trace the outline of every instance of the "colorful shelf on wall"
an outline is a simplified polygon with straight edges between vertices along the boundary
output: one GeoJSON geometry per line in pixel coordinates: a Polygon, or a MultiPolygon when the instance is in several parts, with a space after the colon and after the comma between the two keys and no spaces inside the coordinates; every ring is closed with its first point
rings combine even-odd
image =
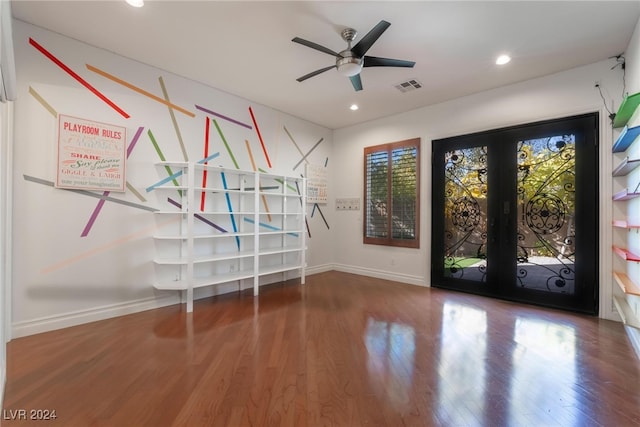
{"type": "Polygon", "coordinates": [[[624,176],[628,174],[637,167],[640,166],[640,159],[630,159],[627,157],[613,170],[612,175],[615,176],[624,176]]]}
{"type": "Polygon", "coordinates": [[[629,192],[629,189],[625,189],[618,192],[613,195],[613,201],[623,201],[635,198],[640,196],[640,192],[629,192]]]}
{"type": "Polygon", "coordinates": [[[633,283],[629,277],[625,273],[619,272],[614,272],[613,275],[616,282],[625,294],[630,294],[640,296],[640,287],[633,283]]]}
{"type": "Polygon", "coordinates": [[[623,248],[618,247],[614,245],[613,247],[613,251],[620,257],[625,260],[628,261],[640,262],[640,256],[634,254],[623,248]]]}
{"type": "Polygon", "coordinates": [[[612,151],[615,153],[622,152],[626,151],[630,145],[634,142],[640,133],[640,126],[631,127],[625,126],[616,140],[612,147],[612,151]]]}
{"type": "Polygon", "coordinates": [[[613,123],[613,127],[617,128],[625,126],[635,111],[637,106],[640,105],[640,92],[635,94],[626,96],[620,106],[615,116],[613,123]]]}
{"type": "Polygon", "coordinates": [[[634,224],[630,224],[625,220],[614,220],[613,222],[613,226],[617,228],[630,229],[640,229],[640,224],[636,225],[634,224]]]}

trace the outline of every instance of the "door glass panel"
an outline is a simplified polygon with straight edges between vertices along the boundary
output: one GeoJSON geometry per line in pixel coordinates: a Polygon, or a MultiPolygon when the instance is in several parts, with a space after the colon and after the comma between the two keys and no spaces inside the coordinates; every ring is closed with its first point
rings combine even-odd
{"type": "Polygon", "coordinates": [[[486,282],[487,216],[487,146],[482,146],[449,151],[445,153],[445,197],[444,240],[445,244],[444,263],[444,276],[486,282]]]}
{"type": "Polygon", "coordinates": [[[552,137],[519,141],[517,154],[518,158],[517,191],[518,210],[517,245],[517,286],[549,292],[571,294],[575,294],[575,243],[575,135],[558,135],[552,137]]]}

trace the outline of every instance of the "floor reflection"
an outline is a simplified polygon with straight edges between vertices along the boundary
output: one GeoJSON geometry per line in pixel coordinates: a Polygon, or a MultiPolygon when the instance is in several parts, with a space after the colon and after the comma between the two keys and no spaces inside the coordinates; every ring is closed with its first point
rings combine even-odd
{"type": "Polygon", "coordinates": [[[512,376],[508,399],[509,405],[509,419],[511,425],[521,425],[530,423],[532,414],[536,414],[537,418],[546,413],[550,422],[563,425],[573,425],[573,420],[577,414],[567,414],[567,408],[576,402],[575,391],[572,386],[576,383],[576,338],[575,329],[569,326],[536,319],[517,318],[514,327],[514,340],[516,344],[511,357],[511,368],[512,376]]]}
{"type": "Polygon", "coordinates": [[[575,329],[571,326],[517,315],[505,323],[491,325],[492,319],[485,310],[461,304],[447,302],[443,306],[439,356],[437,370],[437,398],[435,404],[438,419],[445,425],[481,426],[486,425],[505,425],[512,426],[545,425],[578,426],[585,421],[579,407],[580,402],[574,387],[578,384],[577,338],[575,329]]]}
{"type": "Polygon", "coordinates": [[[469,426],[480,425],[477,415],[485,412],[485,383],[486,379],[485,364],[487,341],[487,313],[483,310],[452,303],[445,303],[443,307],[442,318],[441,350],[437,368],[438,374],[437,416],[448,425],[460,425],[469,426]]]}
{"type": "Polygon", "coordinates": [[[384,391],[386,399],[393,404],[395,408],[400,410],[409,403],[412,385],[415,351],[415,332],[413,327],[397,323],[377,320],[369,317],[367,323],[365,339],[365,343],[368,354],[367,365],[369,379],[372,383],[373,389],[384,391]]]}

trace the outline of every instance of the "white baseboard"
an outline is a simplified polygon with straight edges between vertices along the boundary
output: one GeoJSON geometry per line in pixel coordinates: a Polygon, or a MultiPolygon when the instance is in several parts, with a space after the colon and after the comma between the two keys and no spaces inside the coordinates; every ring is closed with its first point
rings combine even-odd
{"type": "Polygon", "coordinates": [[[69,327],[120,316],[176,304],[180,302],[178,293],[175,293],[133,301],[90,309],[73,312],[21,322],[12,323],[12,337],[17,338],[69,327]]]}
{"type": "Polygon", "coordinates": [[[322,264],[324,265],[315,266],[306,268],[306,275],[311,275],[329,271],[335,270],[335,264],[322,264]]]}
{"type": "Polygon", "coordinates": [[[338,264],[334,264],[333,269],[337,271],[351,273],[365,276],[372,277],[409,284],[420,286],[428,287],[429,285],[424,277],[411,275],[400,273],[353,266],[338,264]]]}

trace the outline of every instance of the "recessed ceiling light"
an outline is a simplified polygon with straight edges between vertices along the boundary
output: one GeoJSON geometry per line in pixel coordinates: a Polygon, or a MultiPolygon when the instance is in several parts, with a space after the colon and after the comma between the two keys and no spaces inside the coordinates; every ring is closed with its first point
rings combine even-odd
{"type": "Polygon", "coordinates": [[[126,0],[126,2],[130,5],[134,7],[139,7],[137,8],[144,6],[144,0],[126,0]]]}
{"type": "Polygon", "coordinates": [[[354,104],[353,103],[350,107],[350,110],[355,111],[359,109],[358,105],[354,104]]]}
{"type": "Polygon", "coordinates": [[[503,65],[508,63],[511,61],[511,57],[507,55],[500,55],[496,60],[496,64],[499,65],[503,65]]]}

